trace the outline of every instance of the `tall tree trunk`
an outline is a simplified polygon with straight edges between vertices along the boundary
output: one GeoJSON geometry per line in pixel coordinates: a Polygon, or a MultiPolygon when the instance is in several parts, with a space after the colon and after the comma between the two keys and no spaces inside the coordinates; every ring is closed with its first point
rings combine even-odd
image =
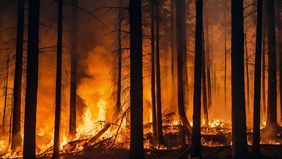
{"type": "Polygon", "coordinates": [[[234,159],[242,159],[248,158],[247,140],[246,131],[246,117],[245,104],[244,81],[244,30],[243,7],[243,0],[231,0],[232,25],[232,34],[231,57],[231,66],[232,80],[231,78],[232,86],[232,148],[233,150],[232,155],[234,159]]]}
{"type": "Polygon", "coordinates": [[[174,4],[174,0],[171,0],[170,2],[171,16],[170,14],[171,18],[170,26],[171,28],[170,32],[171,36],[170,38],[171,46],[171,106],[175,105],[175,99],[174,97],[177,92],[176,90],[175,83],[176,85],[175,78],[175,73],[176,67],[175,69],[176,62],[175,45],[175,16],[174,11],[175,13],[174,4]]]}
{"type": "MultiPolygon", "coordinates": [[[[189,102],[190,104],[189,100],[190,96],[189,95],[189,85],[188,72],[187,65],[188,67],[187,60],[187,53],[186,44],[184,50],[186,50],[182,53],[184,53],[183,58],[183,74],[184,90],[184,98],[185,104],[189,109],[189,102]]],[[[182,38],[185,38],[184,42],[185,41],[186,43],[186,36],[182,38]]],[[[186,31],[185,32],[186,34],[186,31]]]]}
{"type": "Polygon", "coordinates": [[[282,30],[281,19],[282,3],[280,0],[277,0],[276,3],[277,10],[276,19],[277,26],[278,30],[277,29],[278,33],[278,43],[277,41],[279,48],[279,52],[280,58],[279,56],[280,66],[280,95],[280,122],[282,122],[282,101],[281,103],[282,99],[282,39],[281,41],[282,37],[282,30]]]}
{"type": "Polygon", "coordinates": [[[29,17],[28,34],[27,67],[27,78],[26,91],[25,110],[24,133],[24,142],[23,159],[34,159],[36,156],[35,152],[36,148],[35,137],[36,139],[36,115],[37,101],[38,79],[38,67],[39,45],[39,28],[40,6],[40,0],[29,0],[29,17]]]}
{"type": "Polygon", "coordinates": [[[266,39],[267,34],[266,29],[267,25],[266,27],[266,1],[264,0],[263,3],[263,26],[262,49],[262,81],[262,112],[263,122],[265,122],[267,117],[267,113],[266,94],[266,39]]]}
{"type": "MultiPolygon", "coordinates": [[[[226,94],[227,88],[227,36],[226,38],[227,32],[227,23],[226,14],[226,10],[224,10],[224,105],[225,111],[226,113],[227,105],[227,92],[226,94]]],[[[224,1],[225,7],[226,8],[227,8],[227,4],[226,0],[224,1]]]]}
{"type": "Polygon", "coordinates": [[[202,51],[203,49],[202,58],[202,79],[201,77],[202,84],[202,88],[203,90],[202,95],[203,103],[204,117],[204,121],[205,125],[208,125],[209,121],[208,114],[208,103],[206,102],[208,102],[207,98],[208,100],[207,93],[207,88],[206,71],[206,51],[204,47],[205,45],[204,40],[205,42],[204,33],[203,35],[203,47],[202,51]]]}
{"type": "Polygon", "coordinates": [[[196,24],[195,31],[196,29],[195,38],[195,54],[194,75],[194,88],[193,109],[193,120],[192,139],[192,150],[191,157],[193,158],[200,157],[201,159],[201,81],[202,63],[203,43],[203,0],[197,0],[196,3],[196,24]]]}
{"type": "Polygon", "coordinates": [[[11,147],[13,151],[14,150],[17,149],[15,148],[21,145],[21,97],[22,77],[22,71],[23,55],[24,25],[24,0],[18,0],[17,27],[17,34],[16,55],[16,63],[15,67],[14,84],[14,91],[13,98],[14,104],[13,102],[12,127],[12,143],[11,147]]]}
{"type": "MultiPolygon", "coordinates": [[[[78,17],[77,8],[73,7],[72,8],[72,30],[71,37],[72,35],[71,42],[71,56],[70,54],[71,62],[71,77],[70,96],[70,107],[69,126],[69,135],[71,136],[75,136],[76,132],[76,102],[77,96],[76,92],[77,88],[77,47],[77,42],[78,24],[78,17]]],[[[72,4],[76,5],[78,4],[78,0],[72,0],[72,4]]]]}
{"type": "Polygon", "coordinates": [[[250,93],[249,80],[249,61],[248,57],[249,59],[248,49],[247,36],[248,35],[244,34],[245,51],[245,56],[246,60],[244,61],[246,61],[245,68],[246,70],[245,75],[246,73],[245,77],[246,75],[246,101],[247,111],[247,115],[250,115],[250,95],[249,91],[250,93]]]}
{"type": "Polygon", "coordinates": [[[207,98],[208,100],[208,107],[211,107],[212,103],[212,97],[211,78],[211,49],[210,44],[209,27],[209,22],[206,14],[205,34],[206,46],[206,53],[205,58],[207,61],[207,90],[208,94],[207,98]]]}
{"type": "Polygon", "coordinates": [[[6,61],[6,73],[5,78],[6,78],[5,82],[4,95],[4,104],[3,109],[2,124],[2,132],[6,131],[5,130],[5,120],[6,118],[7,104],[8,88],[9,84],[9,62],[10,64],[9,59],[10,61],[9,56],[6,61]]]}
{"type": "Polygon", "coordinates": [[[267,126],[275,128],[278,126],[277,123],[277,97],[276,68],[276,45],[275,24],[275,5],[274,0],[267,0],[266,4],[267,16],[267,29],[268,35],[267,33],[268,43],[268,69],[269,67],[268,76],[268,101],[267,120],[267,126]]]}
{"type": "MultiPolygon", "coordinates": [[[[121,86],[122,70],[122,39],[122,32],[121,34],[122,28],[122,10],[123,9],[119,8],[118,13],[118,47],[117,51],[118,49],[117,55],[118,53],[118,77],[117,88],[116,105],[116,113],[119,113],[121,110],[121,86]]],[[[119,7],[121,7],[121,0],[119,0],[119,7]]]]}
{"type": "Polygon", "coordinates": [[[143,136],[143,89],[142,66],[142,14],[141,10],[142,2],[141,0],[129,0],[130,34],[130,107],[131,105],[130,112],[130,121],[131,119],[130,126],[131,129],[130,134],[130,159],[144,159],[143,136]]]}
{"type": "Polygon", "coordinates": [[[253,139],[252,150],[252,154],[254,158],[259,158],[260,154],[260,116],[261,96],[261,62],[262,42],[262,16],[263,0],[257,0],[257,15],[256,42],[256,46],[255,65],[255,73],[254,78],[255,76],[254,85],[254,111],[253,115],[254,119],[253,126],[253,139]]]}
{"type": "Polygon", "coordinates": [[[54,137],[54,141],[53,158],[57,158],[59,157],[60,137],[60,131],[61,111],[61,96],[62,76],[62,51],[63,31],[63,22],[62,24],[63,18],[63,0],[58,0],[58,8],[57,35],[57,61],[56,80],[56,100],[55,116],[55,120],[54,137]]]}
{"type": "Polygon", "coordinates": [[[155,82],[155,0],[152,0],[151,3],[151,94],[152,112],[152,123],[153,133],[154,137],[157,137],[157,119],[156,112],[157,114],[156,105],[156,101],[155,82]]]}
{"type": "Polygon", "coordinates": [[[185,19],[185,7],[186,5],[185,0],[177,0],[175,1],[176,13],[176,29],[177,49],[177,75],[178,95],[178,110],[179,116],[182,122],[187,129],[189,133],[192,133],[192,128],[189,122],[185,112],[185,108],[184,83],[185,82],[183,76],[184,68],[184,59],[185,61],[184,55],[186,51],[186,38],[185,19]]]}
{"type": "Polygon", "coordinates": [[[161,82],[160,65],[160,43],[159,22],[159,18],[160,0],[156,0],[156,21],[156,87],[157,93],[156,91],[157,99],[156,97],[157,101],[157,138],[159,143],[162,144],[164,143],[163,139],[162,124],[162,109],[161,88],[161,82]]]}

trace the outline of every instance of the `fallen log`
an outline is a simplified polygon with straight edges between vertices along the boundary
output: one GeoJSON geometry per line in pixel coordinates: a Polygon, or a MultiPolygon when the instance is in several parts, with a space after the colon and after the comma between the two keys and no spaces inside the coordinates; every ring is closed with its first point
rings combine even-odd
{"type": "Polygon", "coordinates": [[[84,148],[89,146],[96,142],[110,127],[111,125],[110,124],[106,124],[106,126],[93,137],[88,140],[83,146],[84,148]]]}

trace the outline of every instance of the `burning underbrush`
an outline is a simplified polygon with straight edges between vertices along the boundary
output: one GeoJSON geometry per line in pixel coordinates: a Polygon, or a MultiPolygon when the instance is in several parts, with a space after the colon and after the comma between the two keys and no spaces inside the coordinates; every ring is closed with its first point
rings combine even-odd
{"type": "MultiPolygon", "coordinates": [[[[75,156],[84,153],[85,151],[97,149],[102,150],[100,151],[119,149],[128,150],[129,148],[130,135],[129,118],[129,108],[118,115],[115,115],[116,122],[107,122],[105,116],[106,113],[105,108],[107,103],[104,100],[100,99],[97,104],[98,109],[99,108],[98,116],[94,121],[92,112],[87,106],[85,109],[82,118],[82,123],[77,128],[77,135],[70,137],[66,135],[61,136],[60,151],[60,155],[65,155],[70,154],[75,156]]],[[[158,144],[152,132],[152,122],[144,123],[144,145],[147,150],[154,150],[158,151],[169,150],[174,150],[181,149],[191,142],[191,137],[180,121],[175,113],[170,113],[163,116],[163,130],[165,143],[162,145],[158,144]]],[[[212,147],[229,146],[232,144],[231,139],[231,125],[222,120],[216,119],[218,120],[210,120],[208,124],[202,123],[202,145],[206,147],[212,147]]],[[[22,155],[22,149],[12,152],[9,148],[9,144],[3,140],[0,140],[0,158],[20,158],[22,155]]],[[[37,144],[37,156],[40,158],[47,158],[51,156],[53,151],[53,142],[49,140],[50,141],[45,141],[45,144],[37,144]]],[[[277,136],[271,139],[265,137],[269,132],[262,128],[262,144],[282,144],[282,138],[280,133],[277,133],[277,136]]],[[[42,138],[48,138],[52,139],[52,135],[46,133],[42,130],[37,135],[42,138]]],[[[249,144],[251,144],[252,136],[251,130],[248,130],[248,138],[249,144]]]]}

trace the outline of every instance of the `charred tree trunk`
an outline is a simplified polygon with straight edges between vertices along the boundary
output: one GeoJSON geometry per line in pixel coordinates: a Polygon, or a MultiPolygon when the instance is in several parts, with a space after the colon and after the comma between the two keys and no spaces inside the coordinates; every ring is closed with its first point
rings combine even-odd
{"type": "Polygon", "coordinates": [[[209,120],[208,115],[208,105],[207,100],[208,102],[207,98],[208,100],[207,93],[207,88],[206,71],[206,51],[204,47],[205,46],[204,41],[205,38],[203,38],[203,47],[202,51],[203,49],[202,58],[202,80],[201,78],[202,84],[202,88],[203,90],[202,95],[203,103],[204,117],[204,121],[205,125],[208,125],[209,120]]]}
{"type": "Polygon", "coordinates": [[[274,0],[267,0],[266,4],[267,18],[267,29],[268,35],[267,33],[268,45],[268,69],[269,67],[268,76],[268,101],[267,120],[267,126],[271,128],[277,128],[277,93],[276,72],[276,45],[275,24],[275,5],[274,0]]]}
{"type": "Polygon", "coordinates": [[[279,68],[280,66],[280,89],[279,87],[280,91],[280,109],[281,113],[280,118],[280,122],[282,122],[282,101],[281,103],[282,99],[282,39],[281,41],[282,37],[282,30],[281,19],[282,3],[280,0],[278,0],[276,1],[277,5],[276,3],[277,11],[276,20],[278,31],[277,29],[278,33],[278,36],[280,36],[276,39],[278,39],[279,52],[280,57],[279,58],[280,64],[279,68]]]}
{"type": "Polygon", "coordinates": [[[197,0],[196,3],[196,26],[195,31],[196,29],[195,38],[195,56],[194,77],[194,88],[193,109],[193,120],[192,139],[192,150],[191,157],[194,158],[201,158],[201,83],[202,63],[203,43],[203,0],[197,0]]]}
{"type": "Polygon", "coordinates": [[[142,67],[142,14],[141,10],[142,2],[141,0],[130,0],[129,3],[130,30],[130,108],[131,106],[130,113],[130,121],[131,119],[130,126],[131,129],[130,134],[130,159],[144,159],[143,136],[143,90],[142,67]]]}
{"type": "MultiPolygon", "coordinates": [[[[118,113],[120,112],[122,108],[121,107],[121,91],[122,87],[121,85],[122,71],[122,40],[122,10],[123,9],[119,8],[118,13],[118,47],[117,51],[118,59],[118,71],[117,88],[116,105],[116,113],[118,113]]],[[[119,5],[121,8],[121,0],[119,0],[119,5]]]]}
{"type": "Polygon", "coordinates": [[[234,159],[239,159],[248,158],[247,140],[246,131],[246,119],[245,104],[244,81],[244,30],[243,7],[243,0],[231,0],[232,28],[232,33],[231,56],[231,66],[232,80],[231,78],[232,86],[232,145],[233,150],[232,155],[234,159]]]}
{"type": "MultiPolygon", "coordinates": [[[[226,113],[227,105],[227,92],[226,94],[227,88],[227,36],[226,38],[227,30],[227,23],[226,14],[226,10],[224,10],[224,105],[225,111],[226,113]]],[[[227,4],[226,0],[224,1],[225,7],[226,8],[227,8],[227,4]]]]}
{"type": "Polygon", "coordinates": [[[63,0],[58,0],[58,8],[57,35],[57,61],[56,80],[56,97],[55,101],[56,105],[55,108],[55,120],[54,137],[54,141],[53,158],[57,158],[59,157],[60,137],[60,131],[61,111],[61,96],[62,76],[62,50],[63,30],[63,22],[62,24],[63,18],[63,0]]]}
{"type": "Polygon", "coordinates": [[[6,118],[7,104],[8,88],[9,84],[9,60],[10,60],[8,56],[6,63],[6,71],[5,80],[6,78],[5,82],[4,95],[4,103],[3,110],[2,125],[2,132],[5,132],[5,120],[6,118]]]}
{"type": "Polygon", "coordinates": [[[253,115],[254,119],[253,126],[253,137],[252,154],[254,158],[259,158],[260,154],[260,116],[261,96],[261,62],[262,42],[262,16],[263,0],[257,0],[257,15],[256,42],[256,46],[255,65],[255,73],[254,78],[255,76],[254,85],[254,111],[253,115]]]}
{"type": "Polygon", "coordinates": [[[246,94],[247,92],[246,97],[247,114],[250,115],[250,97],[249,93],[250,95],[249,90],[250,92],[249,83],[249,61],[248,57],[249,59],[248,50],[247,36],[248,35],[244,34],[245,50],[245,54],[246,62],[245,66],[246,72],[246,94]]]}
{"type": "Polygon", "coordinates": [[[157,107],[157,137],[159,144],[163,144],[164,143],[163,139],[162,124],[162,109],[161,88],[161,82],[160,65],[160,43],[159,22],[159,18],[160,0],[156,0],[156,37],[156,87],[157,93],[156,91],[157,107]]]}
{"type": "Polygon", "coordinates": [[[175,16],[174,11],[175,13],[174,4],[174,0],[171,0],[170,2],[171,16],[170,14],[171,18],[170,26],[171,28],[170,33],[171,35],[170,39],[171,45],[171,106],[175,105],[175,99],[174,97],[177,92],[176,90],[175,83],[175,73],[176,67],[175,69],[176,62],[175,45],[175,16]]]}
{"type": "MultiPolygon", "coordinates": [[[[69,135],[71,136],[75,136],[76,132],[76,100],[77,96],[76,92],[77,88],[77,61],[76,63],[77,57],[77,43],[78,21],[78,17],[77,8],[73,7],[72,10],[72,30],[71,37],[72,35],[71,42],[71,58],[71,77],[70,96],[70,107],[69,126],[69,135]]],[[[78,0],[72,0],[73,5],[77,5],[78,4],[78,0]]]]}
{"type": "Polygon", "coordinates": [[[14,150],[19,146],[21,145],[21,117],[21,97],[22,77],[22,71],[23,55],[24,25],[24,0],[18,0],[17,30],[17,34],[16,55],[16,62],[14,80],[14,91],[13,98],[14,104],[13,102],[12,127],[12,142],[11,149],[14,150]]]}
{"type": "Polygon", "coordinates": [[[29,0],[29,17],[28,34],[27,67],[27,77],[26,92],[25,109],[24,138],[24,142],[23,159],[34,159],[36,156],[35,152],[36,148],[35,140],[36,136],[36,115],[37,101],[38,79],[38,67],[39,45],[39,30],[40,0],[29,0]]]}
{"type": "MultiPolygon", "coordinates": [[[[188,108],[189,106],[189,83],[188,76],[187,61],[187,53],[186,44],[185,46],[185,51],[183,57],[183,74],[184,90],[184,98],[185,104],[188,108]]],[[[184,37],[185,39],[186,42],[186,36],[184,37]]]]}
{"type": "Polygon", "coordinates": [[[211,49],[210,45],[209,28],[209,24],[207,16],[206,17],[205,33],[206,47],[206,53],[205,58],[207,62],[207,93],[208,91],[207,97],[208,107],[211,107],[212,103],[212,96],[211,79],[211,49]]]}
{"type": "Polygon", "coordinates": [[[157,120],[156,111],[157,113],[156,106],[156,100],[155,83],[155,0],[152,0],[151,3],[151,93],[152,111],[152,123],[153,133],[154,137],[157,137],[157,120]]]}
{"type": "Polygon", "coordinates": [[[266,94],[266,39],[267,41],[266,36],[267,35],[266,28],[266,1],[264,0],[263,3],[263,29],[262,46],[262,77],[262,109],[263,121],[266,121],[267,115],[266,111],[267,113],[266,94]]]}
{"type": "Polygon", "coordinates": [[[189,133],[192,133],[192,128],[189,122],[185,112],[185,99],[184,90],[185,92],[184,86],[184,82],[185,82],[183,77],[184,71],[184,61],[185,60],[184,55],[186,51],[186,38],[185,19],[185,0],[177,0],[175,1],[176,11],[176,30],[177,50],[177,75],[178,95],[178,111],[181,121],[187,129],[189,133]]]}

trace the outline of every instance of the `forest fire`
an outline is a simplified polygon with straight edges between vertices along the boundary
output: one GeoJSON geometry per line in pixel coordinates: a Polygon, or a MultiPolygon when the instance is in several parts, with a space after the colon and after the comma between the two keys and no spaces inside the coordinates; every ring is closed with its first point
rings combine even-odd
{"type": "Polygon", "coordinates": [[[101,1],[85,0],[60,0],[52,1],[32,0],[2,1],[0,8],[0,153],[0,159],[104,159],[194,159],[198,158],[209,159],[219,158],[224,159],[258,159],[281,158],[282,142],[282,12],[282,0],[276,0],[136,0],[105,0],[101,1]]]}

